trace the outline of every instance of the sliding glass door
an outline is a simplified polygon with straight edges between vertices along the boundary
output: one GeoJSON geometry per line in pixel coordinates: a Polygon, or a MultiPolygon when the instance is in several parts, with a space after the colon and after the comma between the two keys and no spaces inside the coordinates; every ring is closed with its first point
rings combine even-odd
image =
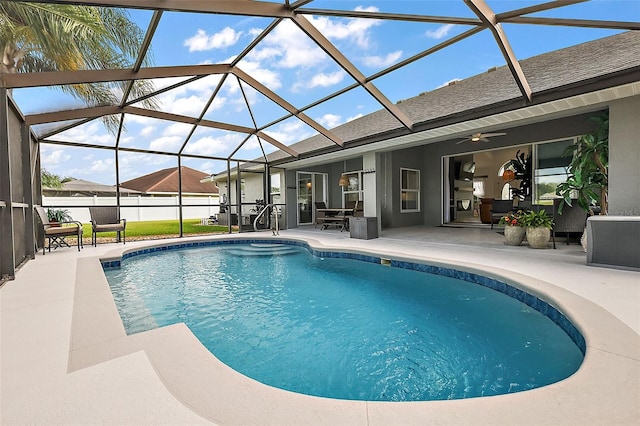
{"type": "Polygon", "coordinates": [[[302,172],[297,172],[297,209],[298,225],[313,224],[315,219],[314,203],[320,201],[326,202],[327,196],[326,192],[327,182],[327,175],[322,173],[302,172]]]}

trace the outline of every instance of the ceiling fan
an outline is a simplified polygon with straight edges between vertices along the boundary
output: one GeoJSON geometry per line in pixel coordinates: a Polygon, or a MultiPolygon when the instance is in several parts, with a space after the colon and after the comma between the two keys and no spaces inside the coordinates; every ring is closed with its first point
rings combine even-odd
{"type": "Polygon", "coordinates": [[[483,133],[479,132],[471,135],[465,138],[455,144],[459,144],[467,141],[471,141],[472,143],[476,143],[480,141],[487,142],[489,142],[489,137],[506,135],[507,134],[503,132],[493,133],[483,133]]]}

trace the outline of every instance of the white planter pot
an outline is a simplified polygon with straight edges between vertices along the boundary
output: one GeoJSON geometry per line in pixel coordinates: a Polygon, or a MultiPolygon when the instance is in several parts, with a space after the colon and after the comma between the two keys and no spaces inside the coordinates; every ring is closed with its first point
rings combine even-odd
{"type": "Polygon", "coordinates": [[[547,248],[550,238],[551,233],[549,228],[543,227],[528,227],[526,230],[526,235],[528,243],[530,248],[541,249],[547,248]]]}
{"type": "Polygon", "coordinates": [[[518,226],[505,226],[504,230],[505,242],[503,242],[507,245],[518,246],[523,242],[525,235],[526,231],[524,227],[518,226]]]}

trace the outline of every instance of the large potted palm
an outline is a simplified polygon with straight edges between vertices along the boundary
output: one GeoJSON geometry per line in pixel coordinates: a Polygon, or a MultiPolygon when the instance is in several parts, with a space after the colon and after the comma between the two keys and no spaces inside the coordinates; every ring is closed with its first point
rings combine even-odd
{"type": "Polygon", "coordinates": [[[565,203],[571,206],[573,201],[577,202],[580,207],[590,214],[594,206],[600,206],[601,214],[606,215],[608,208],[607,196],[608,182],[608,146],[609,120],[608,113],[590,118],[598,122],[598,127],[591,133],[580,136],[575,143],[566,149],[564,156],[572,156],[568,171],[569,176],[565,182],[558,184],[556,192],[564,201],[560,203],[559,210],[560,215],[565,203]]]}
{"type": "MultiPolygon", "coordinates": [[[[599,208],[601,214],[605,216],[608,212],[608,182],[609,128],[609,119],[608,112],[601,115],[590,118],[598,123],[597,128],[591,133],[580,136],[572,146],[568,147],[564,154],[566,156],[572,156],[568,171],[569,176],[565,182],[559,184],[556,189],[556,194],[562,197],[557,213],[562,214],[562,210],[565,203],[571,206],[574,201],[591,216],[595,209],[599,208]]],[[[584,251],[587,252],[586,226],[581,241],[584,251]]]]}

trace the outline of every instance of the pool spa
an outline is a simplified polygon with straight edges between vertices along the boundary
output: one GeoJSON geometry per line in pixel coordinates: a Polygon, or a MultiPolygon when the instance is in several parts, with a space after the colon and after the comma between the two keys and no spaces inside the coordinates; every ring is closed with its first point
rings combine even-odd
{"type": "Polygon", "coordinates": [[[300,240],[248,239],[223,239],[164,245],[127,251],[118,259],[102,259],[102,266],[128,336],[183,323],[218,360],[240,373],[263,384],[306,395],[344,400],[394,402],[448,400],[502,395],[543,387],[567,378],[580,369],[586,350],[584,337],[562,311],[552,303],[522,289],[517,283],[457,267],[336,250],[319,250],[300,240]]]}

